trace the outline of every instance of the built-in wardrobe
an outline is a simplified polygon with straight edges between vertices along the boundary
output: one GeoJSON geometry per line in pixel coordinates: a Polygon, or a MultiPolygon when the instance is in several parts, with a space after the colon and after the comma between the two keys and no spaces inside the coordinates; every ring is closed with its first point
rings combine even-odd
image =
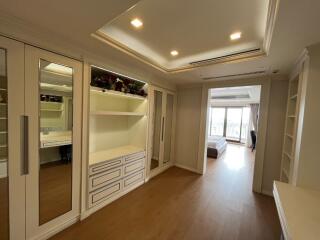
{"type": "Polygon", "coordinates": [[[111,71],[106,68],[97,66],[93,63],[70,58],[7,38],[0,36],[0,233],[1,239],[46,239],[74,223],[82,219],[143,184],[151,178],[173,165],[176,96],[174,92],[151,85],[144,81],[111,71]]]}
{"type": "Polygon", "coordinates": [[[175,140],[174,135],[175,129],[176,101],[176,96],[174,92],[161,88],[152,86],[149,90],[150,104],[150,113],[149,126],[150,124],[149,139],[148,172],[148,177],[152,177],[160,173],[169,167],[173,165],[174,148],[174,144],[175,140]]]}
{"type": "Polygon", "coordinates": [[[0,37],[0,159],[0,215],[0,229],[1,239],[44,239],[78,219],[80,211],[80,188],[81,142],[82,63],[78,61],[27,45],[4,37],[0,37]]]}

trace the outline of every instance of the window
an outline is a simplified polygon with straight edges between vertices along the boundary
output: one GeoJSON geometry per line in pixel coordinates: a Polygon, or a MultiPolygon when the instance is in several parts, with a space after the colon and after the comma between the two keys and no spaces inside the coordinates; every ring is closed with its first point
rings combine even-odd
{"type": "Polygon", "coordinates": [[[209,133],[210,136],[224,136],[228,140],[240,142],[246,142],[249,128],[250,112],[250,107],[212,107],[209,114],[210,118],[210,122],[209,133]]]}

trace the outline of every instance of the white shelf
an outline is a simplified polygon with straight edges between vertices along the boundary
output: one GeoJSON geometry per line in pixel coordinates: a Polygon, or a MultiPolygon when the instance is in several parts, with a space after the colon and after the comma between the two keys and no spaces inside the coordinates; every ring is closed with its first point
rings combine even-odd
{"type": "Polygon", "coordinates": [[[289,134],[286,134],[287,137],[291,139],[293,139],[293,136],[289,134]]]}
{"type": "Polygon", "coordinates": [[[282,168],[282,170],[286,178],[289,179],[289,177],[288,170],[284,168],[282,168]]]}
{"type": "Polygon", "coordinates": [[[7,159],[5,158],[0,158],[0,162],[7,162],[7,159]]]}
{"type": "Polygon", "coordinates": [[[0,145],[0,148],[6,148],[8,146],[6,145],[0,145]]]}
{"type": "Polygon", "coordinates": [[[103,89],[96,87],[90,87],[90,92],[94,94],[105,95],[111,95],[119,97],[130,98],[142,100],[144,100],[147,98],[145,97],[128,93],[118,92],[120,91],[108,90],[104,90],[103,92],[103,89]]]}
{"type": "Polygon", "coordinates": [[[287,156],[291,161],[292,157],[289,153],[288,153],[284,151],[283,154],[287,156]]]}
{"type": "Polygon", "coordinates": [[[45,101],[41,101],[40,100],[41,104],[46,104],[57,105],[61,105],[64,103],[58,102],[53,102],[45,101]]]}
{"type": "Polygon", "coordinates": [[[106,161],[122,157],[128,155],[140,152],[145,151],[145,149],[131,145],[127,145],[123,146],[107,150],[103,151],[94,152],[89,154],[89,165],[92,165],[100,163],[106,161]]]}
{"type": "Polygon", "coordinates": [[[132,112],[128,112],[112,111],[92,111],[91,113],[90,111],[90,115],[95,115],[99,116],[97,115],[114,116],[143,116],[147,115],[144,113],[132,112]]]}
{"type": "Polygon", "coordinates": [[[0,105],[6,106],[8,104],[6,103],[0,103],[0,105]]]}
{"type": "Polygon", "coordinates": [[[62,112],[62,110],[60,109],[40,109],[41,111],[54,112],[62,112]]]}
{"type": "Polygon", "coordinates": [[[296,94],[290,97],[291,100],[296,100],[298,95],[296,94]]]}
{"type": "Polygon", "coordinates": [[[288,118],[296,118],[296,116],[294,115],[288,115],[288,118]]]}
{"type": "Polygon", "coordinates": [[[0,134],[7,134],[7,131],[0,131],[0,134]]]}
{"type": "Polygon", "coordinates": [[[7,120],[7,117],[0,117],[0,120],[7,120]]]}
{"type": "Polygon", "coordinates": [[[0,91],[6,91],[8,90],[4,88],[0,88],[0,91]]]}

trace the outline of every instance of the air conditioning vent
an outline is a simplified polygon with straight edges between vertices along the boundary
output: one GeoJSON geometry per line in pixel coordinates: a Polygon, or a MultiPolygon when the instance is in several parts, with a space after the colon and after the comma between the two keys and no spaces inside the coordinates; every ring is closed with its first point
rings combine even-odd
{"type": "Polygon", "coordinates": [[[250,95],[248,94],[239,94],[237,95],[231,95],[217,96],[213,96],[212,99],[217,100],[229,100],[244,99],[250,99],[250,95]]]}
{"type": "Polygon", "coordinates": [[[235,53],[222,56],[214,58],[211,58],[203,60],[192,62],[188,63],[191,65],[200,65],[218,62],[222,62],[230,60],[234,60],[246,57],[250,57],[250,56],[262,53],[261,49],[259,48],[255,48],[257,49],[253,49],[235,53]]]}
{"type": "Polygon", "coordinates": [[[236,77],[242,77],[249,76],[247,77],[258,75],[262,75],[266,73],[266,71],[254,71],[256,72],[251,72],[235,74],[225,75],[218,76],[204,77],[201,79],[205,81],[217,79],[229,78],[236,77]]]}

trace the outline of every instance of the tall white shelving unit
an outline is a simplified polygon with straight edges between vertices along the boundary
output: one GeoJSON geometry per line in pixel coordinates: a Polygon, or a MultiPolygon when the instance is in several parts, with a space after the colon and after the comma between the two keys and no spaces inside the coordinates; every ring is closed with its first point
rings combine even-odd
{"type": "Polygon", "coordinates": [[[296,67],[291,76],[289,81],[289,85],[287,105],[286,119],[285,130],[281,168],[280,180],[287,183],[292,183],[293,180],[294,170],[297,166],[298,160],[297,151],[299,151],[297,141],[297,134],[300,116],[302,96],[302,89],[303,81],[305,81],[306,76],[305,76],[308,60],[306,53],[304,53],[298,62],[296,67]]]}
{"type": "MultiPolygon", "coordinates": [[[[90,86],[89,98],[88,137],[88,169],[87,206],[91,211],[95,211],[144,183],[145,177],[148,119],[148,101],[147,97],[113,90],[109,90],[97,87],[90,86]]],[[[130,81],[139,81],[118,75],[120,79],[126,79],[130,81]]],[[[147,92],[147,83],[141,83],[144,85],[143,89],[147,92]]],[[[106,74],[111,73],[114,78],[115,73],[105,70],[106,74]]],[[[95,68],[91,66],[91,71],[95,68]]],[[[104,69],[99,69],[103,73],[104,69]]]]}

